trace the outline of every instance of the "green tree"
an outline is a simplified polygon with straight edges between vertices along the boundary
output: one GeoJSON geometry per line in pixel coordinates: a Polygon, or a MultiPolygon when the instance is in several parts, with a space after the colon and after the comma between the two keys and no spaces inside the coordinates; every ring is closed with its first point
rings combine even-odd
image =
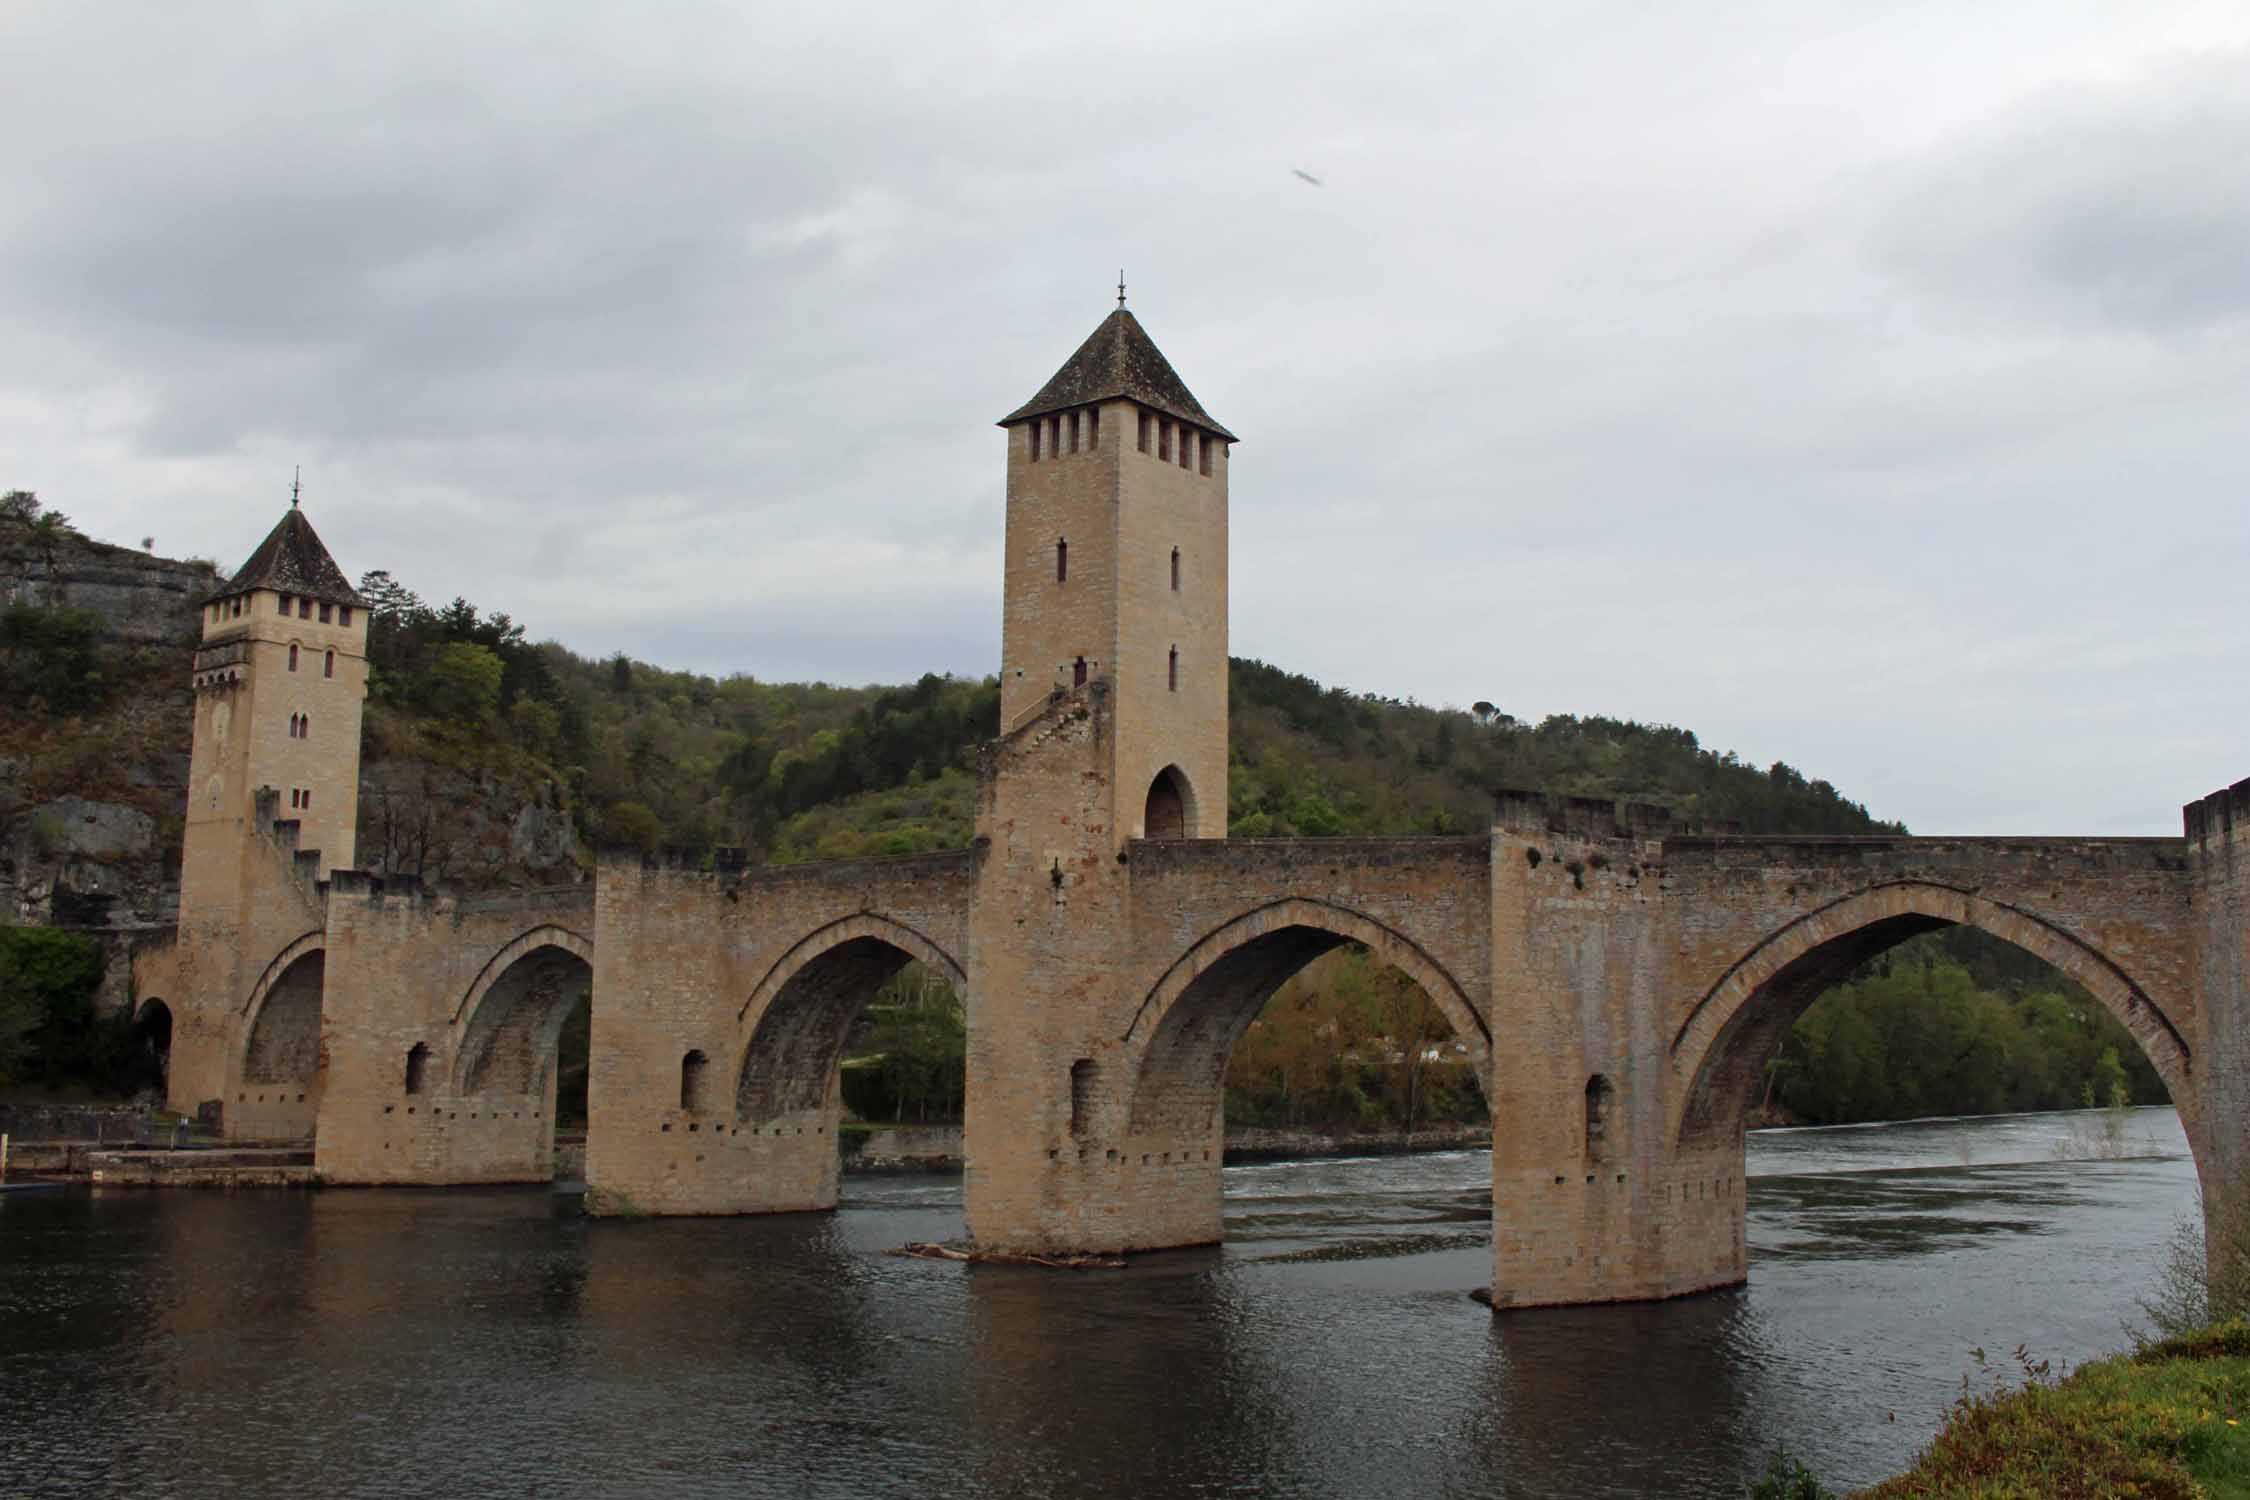
{"type": "Polygon", "coordinates": [[[465,642],[450,642],[439,649],[431,668],[433,706],[443,712],[466,719],[481,720],[498,705],[504,671],[503,662],[490,648],[465,642]]]}
{"type": "Polygon", "coordinates": [[[119,1038],[109,1036],[95,1013],[94,1000],[104,970],[100,945],[86,935],[40,927],[0,927],[0,1082],[18,1082],[30,1076],[99,1075],[115,1064],[119,1038]]]}

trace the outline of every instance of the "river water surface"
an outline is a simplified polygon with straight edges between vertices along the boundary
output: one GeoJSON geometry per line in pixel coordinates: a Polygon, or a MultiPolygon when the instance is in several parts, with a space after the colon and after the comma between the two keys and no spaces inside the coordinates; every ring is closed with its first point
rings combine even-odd
{"type": "Polygon", "coordinates": [[[1140,1258],[1124,1271],[1057,1273],[892,1258],[891,1246],[963,1232],[959,1179],[849,1177],[835,1214],[707,1220],[587,1221],[573,1196],[540,1189],[203,1193],[106,1191],[0,1198],[0,1495],[609,1496],[1724,1495],[1784,1443],[1836,1485],[1864,1483],[1903,1466],[1933,1431],[1981,1347],[2073,1362],[2119,1347],[2174,1223],[2195,1210],[2195,1175],[2174,1113],[2142,1109],[2108,1142],[2099,1116],[2048,1115],[1761,1133],[1750,1142],[1749,1286],[1672,1303],[1493,1315],[1466,1294],[1490,1281],[1488,1156],[1474,1152],[1228,1168],[1226,1247],[1140,1258]]]}

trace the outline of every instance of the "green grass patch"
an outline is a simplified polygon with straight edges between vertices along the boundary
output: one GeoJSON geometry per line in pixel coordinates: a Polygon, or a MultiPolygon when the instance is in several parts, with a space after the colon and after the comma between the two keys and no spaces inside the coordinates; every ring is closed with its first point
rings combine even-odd
{"type": "Polygon", "coordinates": [[[2237,1320],[2083,1367],[2063,1380],[2052,1379],[2042,1365],[2028,1365],[2022,1387],[1981,1394],[1965,1391],[1946,1424],[1911,1470],[1859,1493],[1868,1500],[1904,1500],[1908,1497],[2057,1497],[2136,1496],[2143,1500],[2250,1499],[2250,1324],[2237,1320]]]}

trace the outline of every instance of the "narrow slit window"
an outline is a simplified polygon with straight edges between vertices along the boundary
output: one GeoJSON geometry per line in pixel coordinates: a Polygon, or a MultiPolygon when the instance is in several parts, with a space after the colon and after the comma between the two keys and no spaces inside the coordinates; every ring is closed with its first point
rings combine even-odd
{"type": "MultiPolygon", "coordinates": [[[[338,625],[348,627],[352,624],[352,611],[350,606],[338,606],[338,625]]],[[[1208,463],[1204,471],[1208,473],[1208,463]]]]}
{"type": "Polygon", "coordinates": [[[1062,416],[1058,414],[1049,418],[1049,450],[1051,454],[1059,456],[1062,450],[1062,416]]]}
{"type": "Polygon", "coordinates": [[[1172,591],[1177,592],[1181,590],[1181,554],[1179,549],[1175,547],[1171,552],[1170,561],[1170,587],[1172,591]]]}
{"type": "Polygon", "coordinates": [[[324,677],[333,678],[336,652],[332,649],[325,651],[324,668],[324,677]]]}
{"type": "Polygon", "coordinates": [[[1177,461],[1180,468],[1189,469],[1192,465],[1192,447],[1196,437],[1184,424],[1180,430],[1177,461]]]}
{"type": "Polygon", "coordinates": [[[1146,411],[1138,412],[1138,427],[1137,446],[1139,452],[1148,453],[1151,445],[1151,436],[1152,418],[1146,411]]]}
{"type": "Polygon", "coordinates": [[[302,795],[301,806],[305,809],[309,809],[311,805],[312,795],[312,790],[308,788],[303,790],[302,795]]]}
{"type": "Polygon", "coordinates": [[[1179,652],[1175,645],[1170,650],[1168,664],[1168,690],[1176,692],[1179,684],[1179,652]]]}
{"type": "Polygon", "coordinates": [[[298,670],[299,664],[299,646],[293,642],[288,649],[287,667],[289,671],[294,672],[298,670]]]}
{"type": "Polygon", "coordinates": [[[1158,443],[1158,457],[1160,461],[1170,461],[1172,456],[1173,426],[1169,421],[1164,421],[1159,424],[1158,443]]]}
{"type": "Polygon", "coordinates": [[[1071,1101],[1070,1134],[1074,1141],[1084,1140],[1091,1127],[1096,1064],[1092,1060],[1082,1058],[1073,1063],[1070,1070],[1070,1097],[1071,1101]]]}
{"type": "Polygon", "coordinates": [[[298,601],[298,618],[303,619],[310,619],[312,615],[313,603],[310,598],[301,597],[298,601]]]}
{"type": "Polygon", "coordinates": [[[1068,549],[1066,540],[1058,539],[1056,550],[1056,581],[1060,584],[1067,583],[1068,567],[1068,549]]]}
{"type": "Polygon", "coordinates": [[[1088,677],[1088,665],[1084,657],[1080,656],[1075,659],[1073,666],[1073,689],[1085,687],[1088,677]]]}
{"type": "Polygon", "coordinates": [[[284,593],[279,596],[280,612],[283,616],[287,616],[291,609],[291,596],[284,593]]]}
{"type": "Polygon", "coordinates": [[[1604,1075],[1596,1074],[1589,1078],[1585,1091],[1585,1157],[1589,1164],[1601,1163],[1611,1155],[1612,1143],[1608,1140],[1615,1089],[1604,1075]]]}
{"type": "Polygon", "coordinates": [[[323,601],[319,606],[319,623],[332,623],[333,605],[323,601]]]}

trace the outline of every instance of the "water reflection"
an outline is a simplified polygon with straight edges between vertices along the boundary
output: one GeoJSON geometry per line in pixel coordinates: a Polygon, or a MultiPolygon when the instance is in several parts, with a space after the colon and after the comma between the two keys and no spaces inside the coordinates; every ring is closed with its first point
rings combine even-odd
{"type": "Polygon", "coordinates": [[[2060,1162],[2088,1122],[2044,1117],[1759,1136],[1751,1144],[1751,1285],[1677,1303],[1494,1316],[1463,1295],[1490,1278],[1488,1163],[1480,1153],[1228,1169],[1228,1246],[1145,1258],[1120,1273],[1045,1273],[893,1258],[890,1247],[962,1232],[958,1180],[850,1179],[842,1212],[750,1219],[587,1221],[572,1198],[534,1190],[81,1194],[0,1200],[0,1494],[583,1495],[1705,1494],[1726,1491],[1785,1441],[1838,1485],[1865,1482],[1905,1463],[1957,1390],[1972,1344],[2074,1360],[2116,1345],[2170,1223],[2194,1204],[2194,1173],[2169,1112],[2138,1114],[2143,1159],[2060,1162]]]}

